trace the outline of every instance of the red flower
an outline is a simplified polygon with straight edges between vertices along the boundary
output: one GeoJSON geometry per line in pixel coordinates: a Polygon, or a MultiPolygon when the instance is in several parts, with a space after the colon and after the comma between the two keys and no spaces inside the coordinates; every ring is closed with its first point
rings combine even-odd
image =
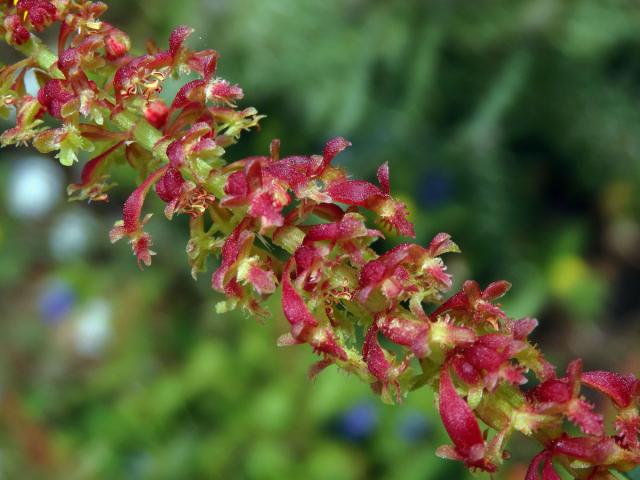
{"type": "Polygon", "coordinates": [[[212,279],[212,285],[213,289],[231,296],[236,296],[238,287],[235,275],[240,260],[249,255],[255,237],[254,233],[250,230],[252,220],[246,217],[234,230],[231,235],[227,238],[222,248],[221,264],[213,274],[212,279]]]}
{"type": "Polygon", "coordinates": [[[574,423],[579,426],[585,434],[599,436],[604,433],[602,416],[593,412],[593,406],[588,403],[580,397],[580,387],[582,368],[582,362],[578,359],[570,363],[567,369],[567,377],[558,379],[549,379],[528,392],[528,397],[533,403],[533,407],[537,413],[561,413],[574,423]]]}
{"type": "Polygon", "coordinates": [[[370,373],[377,379],[377,383],[373,386],[375,390],[382,394],[382,398],[390,402],[391,398],[389,390],[389,385],[395,386],[395,399],[397,403],[401,402],[401,390],[398,378],[408,367],[409,357],[405,357],[401,363],[397,363],[390,353],[386,352],[380,345],[377,337],[378,331],[378,327],[375,322],[369,329],[363,343],[362,354],[364,360],[370,373]]]}
{"type": "Polygon", "coordinates": [[[190,27],[179,26],[170,34],[169,49],[152,54],[147,54],[133,59],[116,71],[113,80],[113,85],[117,102],[121,108],[124,100],[129,97],[139,95],[148,99],[162,90],[162,83],[170,71],[177,67],[181,60],[184,49],[182,44],[193,31],[190,27]]]}
{"type": "Polygon", "coordinates": [[[512,364],[510,360],[527,346],[524,342],[516,339],[512,336],[500,334],[487,334],[478,338],[473,344],[459,349],[452,359],[452,363],[458,376],[471,385],[475,385],[481,382],[488,391],[493,391],[501,381],[516,385],[524,384],[527,380],[524,374],[525,368],[512,364]]]}
{"type": "Polygon", "coordinates": [[[421,358],[429,355],[428,336],[430,324],[428,321],[420,321],[412,320],[410,316],[400,315],[383,314],[377,317],[375,323],[383,335],[394,343],[408,347],[417,358],[421,358]]]}
{"type": "Polygon", "coordinates": [[[57,16],[57,8],[48,0],[18,0],[16,5],[18,13],[24,16],[25,20],[28,20],[37,31],[41,31],[55,20],[57,16]]]}
{"type": "Polygon", "coordinates": [[[354,213],[348,213],[343,216],[341,220],[337,222],[315,225],[309,228],[306,233],[304,240],[305,244],[328,241],[331,249],[338,243],[342,251],[344,251],[355,264],[362,266],[365,262],[363,255],[364,247],[372,240],[383,236],[379,231],[367,228],[362,217],[354,213]]]}
{"type": "MultiPolygon", "coordinates": [[[[322,157],[318,155],[306,156],[293,156],[278,160],[272,154],[273,161],[266,165],[263,170],[265,175],[276,179],[287,187],[292,189],[298,199],[308,198],[320,202],[331,202],[331,197],[322,191],[323,175],[331,173],[326,181],[334,181],[335,176],[342,178],[343,174],[335,169],[330,169],[330,164],[336,155],[352,144],[342,137],[337,137],[328,141],[324,148],[322,157]]],[[[277,150],[279,154],[279,142],[277,150]]]]}
{"type": "Polygon", "coordinates": [[[352,180],[339,181],[330,185],[327,192],[334,201],[350,205],[363,207],[373,211],[380,216],[380,221],[387,226],[394,229],[401,235],[415,237],[414,227],[407,219],[408,213],[405,205],[390,196],[389,185],[389,173],[387,164],[383,164],[378,171],[378,176],[382,189],[366,181],[352,180]]]}
{"type": "Polygon", "coordinates": [[[180,88],[174,98],[170,108],[174,109],[183,108],[191,104],[194,104],[198,105],[203,102],[205,97],[204,88],[207,83],[203,80],[194,80],[187,83],[180,88]]]}
{"type": "Polygon", "coordinates": [[[640,416],[637,409],[634,405],[640,395],[640,381],[633,375],[621,375],[616,373],[604,371],[584,372],[581,377],[582,383],[601,392],[612,399],[619,411],[615,421],[615,427],[623,446],[636,449],[640,448],[639,433],[640,435],[640,416]]]}
{"type": "Polygon", "coordinates": [[[169,203],[175,201],[180,196],[182,188],[185,184],[185,182],[179,170],[169,167],[158,182],[155,187],[156,192],[163,201],[169,203]]]}
{"type": "Polygon", "coordinates": [[[625,408],[630,406],[634,399],[640,396],[640,381],[633,375],[621,375],[616,373],[604,371],[583,372],[581,378],[582,383],[595,389],[605,394],[611,398],[619,408],[625,408]]]}
{"type": "Polygon", "coordinates": [[[290,259],[285,266],[282,278],[282,306],[285,317],[291,325],[292,329],[290,334],[281,336],[278,341],[279,345],[289,345],[301,343],[309,343],[316,352],[341,360],[347,360],[347,353],[340,344],[333,330],[328,326],[323,326],[315,319],[302,298],[293,285],[290,278],[293,259],[290,259]]]}
{"type": "Polygon", "coordinates": [[[604,437],[600,438],[592,436],[588,437],[569,437],[564,433],[560,438],[552,442],[552,453],[555,455],[564,455],[574,459],[578,459],[590,463],[595,466],[601,465],[605,464],[614,459],[619,448],[610,437],[604,437]]]}
{"type": "Polygon", "coordinates": [[[6,39],[11,44],[18,45],[22,45],[30,39],[31,35],[29,31],[25,27],[18,15],[10,15],[5,18],[3,24],[6,31],[6,39]]]}
{"type": "Polygon", "coordinates": [[[60,80],[50,80],[38,91],[38,100],[42,106],[46,108],[47,112],[52,116],[60,120],[62,119],[62,110],[65,105],[75,99],[74,93],[65,88],[65,83],[60,80]]]}
{"type": "Polygon", "coordinates": [[[205,92],[207,99],[213,102],[217,102],[233,106],[237,100],[242,99],[244,95],[242,89],[237,85],[232,85],[224,79],[217,79],[209,83],[208,82],[205,92]]]}
{"type": "Polygon", "coordinates": [[[109,60],[115,60],[122,57],[126,54],[129,49],[128,39],[124,33],[118,30],[105,36],[104,40],[105,46],[105,51],[106,55],[109,60]]]}
{"type": "Polygon", "coordinates": [[[144,117],[150,124],[156,128],[161,130],[165,125],[167,121],[169,113],[169,109],[166,105],[162,100],[156,100],[148,104],[144,111],[144,117]]]}
{"type": "Polygon", "coordinates": [[[174,168],[191,167],[193,171],[197,169],[191,163],[200,159],[217,156],[225,151],[219,146],[218,146],[213,138],[214,133],[210,125],[206,122],[198,122],[193,125],[178,139],[169,144],[166,151],[170,164],[174,168]]]}
{"type": "Polygon", "coordinates": [[[396,302],[424,291],[431,291],[433,295],[447,288],[450,283],[450,278],[444,272],[444,266],[441,259],[433,256],[431,252],[436,253],[448,251],[456,251],[449,248],[443,249],[427,249],[415,244],[401,244],[378,258],[366,264],[363,268],[360,275],[358,298],[361,303],[365,304],[373,293],[379,290],[391,304],[377,308],[391,308],[396,302]]]}
{"type": "Polygon", "coordinates": [[[284,222],[281,209],[290,202],[290,197],[281,186],[271,181],[267,176],[263,175],[262,163],[266,161],[266,157],[257,157],[244,160],[244,171],[233,172],[227,179],[225,186],[226,195],[221,201],[221,206],[232,207],[244,205],[249,205],[248,213],[254,218],[260,220],[261,231],[276,227],[282,226],[284,222]]]}
{"type": "Polygon", "coordinates": [[[192,217],[198,217],[204,213],[209,205],[215,201],[215,197],[200,186],[196,186],[193,182],[186,182],[178,169],[169,167],[165,173],[160,179],[156,185],[155,189],[159,197],[167,204],[165,208],[165,215],[169,220],[177,212],[189,214],[192,217]]]}
{"type": "Polygon", "coordinates": [[[561,478],[554,469],[552,459],[552,452],[545,450],[534,457],[526,474],[525,480],[561,480],[561,478]],[[542,463],[542,476],[540,476],[539,468],[542,463]]]}
{"type": "Polygon", "coordinates": [[[486,450],[485,442],[477,420],[467,402],[460,397],[456,391],[448,371],[446,364],[440,371],[439,402],[439,411],[445,428],[453,443],[453,447],[449,446],[440,447],[437,452],[440,457],[463,461],[469,468],[475,468],[489,472],[493,472],[497,469],[490,461],[485,458],[486,450]]]}
{"type": "Polygon", "coordinates": [[[194,32],[194,29],[188,26],[182,25],[177,27],[171,32],[169,42],[169,51],[171,55],[175,57],[179,52],[187,38],[194,32]]]}
{"type": "Polygon", "coordinates": [[[80,183],[69,185],[67,190],[70,195],[78,193],[73,199],[87,199],[91,201],[106,201],[108,198],[106,191],[112,186],[105,182],[108,177],[105,173],[105,164],[109,157],[116,151],[126,143],[122,141],[112,146],[86,163],[82,170],[80,183]]]}
{"type": "Polygon", "coordinates": [[[124,204],[123,213],[123,220],[117,222],[110,233],[111,242],[114,243],[124,237],[128,237],[134,253],[137,257],[139,266],[143,264],[147,266],[151,265],[151,256],[156,254],[150,248],[152,244],[151,236],[142,229],[151,216],[151,214],[147,214],[143,219],[140,219],[143,205],[147,194],[149,190],[164,174],[168,167],[164,166],[152,173],[129,197],[124,204]]]}
{"type": "Polygon", "coordinates": [[[501,297],[510,289],[511,283],[504,281],[493,282],[485,290],[481,291],[477,282],[473,281],[467,281],[463,283],[462,291],[457,293],[444,303],[431,314],[431,318],[434,319],[444,313],[449,312],[466,315],[478,323],[488,322],[497,330],[499,320],[506,318],[505,313],[497,306],[491,303],[493,301],[501,297]]]}

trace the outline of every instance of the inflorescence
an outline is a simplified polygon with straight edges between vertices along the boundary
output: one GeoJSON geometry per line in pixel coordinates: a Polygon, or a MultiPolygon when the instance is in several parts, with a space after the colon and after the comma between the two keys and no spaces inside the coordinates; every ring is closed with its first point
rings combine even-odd
{"type": "Polygon", "coordinates": [[[54,152],[63,165],[73,165],[83,151],[94,155],[84,166],[78,182],[67,187],[72,200],[106,201],[111,186],[109,174],[114,165],[128,164],[142,180],[124,203],[122,218],[110,232],[111,241],[128,240],[140,265],[152,264],[152,239],[144,228],[151,215],[143,213],[144,200],[152,190],[166,204],[164,216],[188,215],[191,235],[186,250],[194,277],[205,269],[209,255],[220,255],[220,262],[212,277],[212,288],[226,295],[217,311],[242,308],[256,315],[266,315],[262,302],[280,288],[284,315],[292,329],[278,340],[280,345],[308,344],[320,358],[309,373],[312,377],[331,364],[366,381],[385,402],[399,402],[410,391],[427,385],[435,391],[441,418],[453,444],[438,448],[438,456],[464,462],[469,469],[493,472],[508,458],[507,442],[516,431],[542,444],[526,475],[526,480],[561,478],[555,469],[562,466],[577,479],[609,479],[640,464],[639,413],[640,382],[633,376],[601,371],[583,371],[581,360],[573,360],[562,377],[527,338],[537,325],[535,318],[509,319],[496,301],[510,289],[509,282],[494,282],[483,289],[475,282],[467,280],[459,292],[442,302],[453,283],[440,256],[460,250],[447,234],[438,234],[427,247],[407,242],[379,255],[370,245],[390,230],[407,237],[415,236],[405,205],[391,195],[388,164],[378,168],[378,184],[352,179],[332,161],[351,144],[341,137],[327,142],[321,155],[280,157],[280,141],[272,141],[269,154],[226,162],[226,149],[238,141],[241,133],[257,127],[261,117],[254,108],[237,108],[243,89],[216,76],[217,53],[212,50],[192,51],[184,44],[193,30],[182,25],[172,32],[166,50],[150,43],[144,55],[130,55],[130,40],[124,32],[100,19],[107,7],[104,3],[85,0],[3,0],[0,6],[2,32],[7,42],[25,55],[24,59],[0,69],[0,111],[5,117],[15,111],[15,126],[1,134],[2,146],[30,144],[43,153],[54,152]],[[619,413],[610,427],[581,394],[584,386],[609,398],[619,413]],[[160,96],[165,79],[191,76],[168,105],[160,96]],[[59,29],[56,54],[34,34],[55,25],[59,29]],[[24,79],[32,73],[40,89],[35,97],[28,94],[24,79]],[[362,211],[370,211],[381,228],[368,228],[362,211]],[[532,379],[536,386],[522,389],[532,379]]]}

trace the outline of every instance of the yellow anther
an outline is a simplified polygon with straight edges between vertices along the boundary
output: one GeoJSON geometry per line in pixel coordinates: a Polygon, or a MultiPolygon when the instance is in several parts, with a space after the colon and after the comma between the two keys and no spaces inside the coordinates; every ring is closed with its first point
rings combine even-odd
{"type": "Polygon", "coordinates": [[[100,21],[92,20],[94,21],[87,21],[86,24],[87,28],[95,30],[99,30],[102,26],[102,22],[100,21]]]}
{"type": "MultiPolygon", "coordinates": [[[[28,16],[28,11],[25,10],[24,14],[23,15],[23,21],[27,21],[26,20],[28,16]]],[[[13,0],[13,5],[16,6],[19,0],[13,0]]]]}

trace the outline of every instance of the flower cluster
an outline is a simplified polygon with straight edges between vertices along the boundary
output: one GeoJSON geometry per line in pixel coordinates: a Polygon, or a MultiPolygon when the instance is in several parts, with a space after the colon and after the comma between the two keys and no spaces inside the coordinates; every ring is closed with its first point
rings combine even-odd
{"type": "Polygon", "coordinates": [[[341,137],[329,140],[320,155],[280,157],[280,142],[274,139],[268,154],[227,162],[227,149],[237,142],[242,132],[257,127],[261,117],[254,108],[237,108],[243,89],[216,76],[217,53],[212,50],[193,51],[185,45],[192,29],[182,26],[174,30],[165,49],[151,44],[145,54],[133,56],[127,34],[99,19],[107,5],[86,0],[17,0],[0,4],[1,25],[7,42],[25,54],[26,59],[0,69],[0,114],[15,112],[16,126],[1,134],[2,146],[30,144],[42,152],[56,152],[61,164],[70,165],[91,151],[77,183],[68,186],[72,200],[107,201],[112,165],[128,164],[141,180],[124,204],[122,218],[110,232],[112,242],[127,238],[140,265],[152,264],[152,239],[144,229],[152,214],[144,212],[144,201],[152,191],[166,204],[164,216],[187,215],[191,224],[187,255],[194,276],[205,270],[209,255],[221,258],[211,278],[212,288],[225,296],[218,311],[240,308],[264,316],[263,300],[281,290],[282,310],[292,329],[278,340],[280,345],[308,344],[320,358],[309,373],[313,376],[332,364],[365,380],[385,402],[399,402],[412,390],[427,385],[434,389],[443,423],[453,443],[438,450],[439,456],[464,462],[470,469],[493,472],[508,458],[507,442],[515,431],[535,439],[542,445],[525,478],[560,479],[556,469],[562,466],[576,478],[605,479],[640,464],[639,381],[633,376],[600,371],[585,372],[577,359],[561,377],[527,338],[537,324],[536,319],[510,319],[496,302],[511,288],[507,282],[494,282],[483,289],[474,281],[465,282],[461,291],[444,300],[453,283],[441,256],[460,251],[447,233],[438,234],[427,247],[406,242],[381,255],[371,245],[388,234],[415,236],[405,205],[391,195],[389,166],[379,166],[377,184],[349,178],[333,159],[351,144],[341,137]],[[583,386],[601,393],[612,401],[619,413],[610,429],[582,395],[583,386]],[[161,96],[165,79],[194,75],[171,100],[161,96]],[[40,41],[35,33],[55,24],[59,30],[56,54],[40,41]],[[40,86],[36,96],[28,95],[24,76],[32,72],[40,86]],[[378,220],[378,229],[366,226],[365,210],[378,220]],[[535,387],[524,388],[532,379],[535,387]]]}

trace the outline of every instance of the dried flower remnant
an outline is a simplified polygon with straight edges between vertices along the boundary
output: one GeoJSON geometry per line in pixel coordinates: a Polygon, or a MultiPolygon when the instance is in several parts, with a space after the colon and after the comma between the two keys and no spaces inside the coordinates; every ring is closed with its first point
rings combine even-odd
{"type": "Polygon", "coordinates": [[[206,269],[208,256],[220,256],[220,264],[211,277],[212,288],[225,296],[217,311],[239,308],[264,316],[263,300],[278,291],[290,331],[279,338],[279,345],[308,344],[320,358],[309,370],[312,377],[333,364],[365,381],[386,403],[400,402],[413,388],[434,388],[440,415],[452,444],[438,449],[439,456],[460,461],[473,470],[495,472],[508,457],[507,442],[517,432],[541,442],[540,453],[533,458],[525,479],[558,480],[560,467],[579,479],[607,479],[640,465],[640,383],[635,376],[602,371],[583,371],[581,360],[571,362],[563,378],[527,338],[538,323],[533,318],[510,319],[497,302],[511,288],[507,281],[494,282],[483,289],[474,281],[465,281],[460,291],[449,296],[453,283],[442,256],[460,251],[447,233],[437,234],[427,247],[408,242],[380,254],[371,245],[388,233],[414,237],[406,206],[392,195],[389,164],[379,167],[376,184],[351,178],[334,161],[351,143],[341,136],[327,141],[320,155],[280,157],[280,142],[274,139],[268,154],[227,162],[227,150],[240,140],[242,133],[256,128],[262,118],[254,108],[238,108],[245,94],[239,86],[216,76],[218,54],[212,50],[191,51],[187,43],[193,29],[182,25],[172,32],[163,49],[152,45],[143,55],[133,56],[127,34],[100,19],[107,7],[104,3],[88,1],[17,0],[0,3],[4,40],[24,54],[26,59],[0,68],[1,114],[15,110],[16,125],[0,135],[1,146],[31,144],[42,152],[55,152],[62,165],[71,165],[90,152],[78,182],[68,186],[72,200],[106,201],[112,165],[127,162],[140,182],[124,204],[122,218],[111,231],[111,241],[127,238],[140,265],[151,265],[151,237],[143,230],[150,217],[143,208],[148,195],[156,195],[165,205],[165,216],[188,215],[190,230],[187,252],[193,275],[206,269]],[[610,399],[617,412],[612,426],[583,397],[583,386],[610,399]],[[165,79],[191,76],[173,98],[161,99],[165,79]],[[38,31],[58,27],[57,52],[51,51],[38,37],[38,31]],[[25,75],[34,69],[40,91],[34,97],[26,94],[25,75]],[[369,210],[385,231],[367,227],[364,212],[369,210]],[[537,387],[522,387],[534,376],[537,387]]]}

